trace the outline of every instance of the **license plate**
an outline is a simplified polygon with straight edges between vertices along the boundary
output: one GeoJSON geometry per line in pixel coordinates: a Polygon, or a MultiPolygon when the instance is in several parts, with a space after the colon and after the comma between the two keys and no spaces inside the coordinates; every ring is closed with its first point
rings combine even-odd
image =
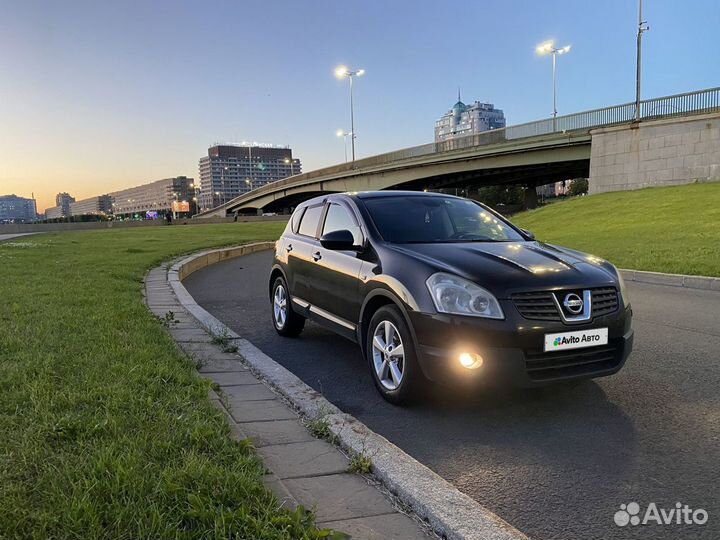
{"type": "Polygon", "coordinates": [[[551,352],[605,345],[608,343],[608,328],[595,329],[562,333],[550,334],[545,334],[544,352],[551,352]]]}

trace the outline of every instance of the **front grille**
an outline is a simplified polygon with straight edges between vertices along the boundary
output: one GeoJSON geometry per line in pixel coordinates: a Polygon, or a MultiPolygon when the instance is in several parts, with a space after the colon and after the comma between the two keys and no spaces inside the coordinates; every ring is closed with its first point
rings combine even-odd
{"type": "Polygon", "coordinates": [[[618,308],[618,297],[616,289],[613,287],[608,287],[604,288],[600,288],[592,289],[592,313],[593,317],[596,317],[609,314],[615,312],[618,308]]]}
{"type": "Polygon", "coordinates": [[[560,321],[561,319],[550,292],[530,292],[526,293],[518,293],[512,295],[512,299],[515,305],[522,316],[528,319],[544,320],[549,321],[560,321]]]}
{"type": "Polygon", "coordinates": [[[528,352],[525,356],[526,370],[530,379],[538,381],[577,376],[607,370],[617,366],[622,359],[622,343],[618,340],[611,340],[608,345],[600,346],[587,349],[577,349],[564,352],[528,352]]]}
{"type": "MultiPolygon", "coordinates": [[[[561,317],[553,298],[553,294],[557,294],[558,303],[562,301],[563,295],[571,291],[559,291],[555,293],[547,291],[533,292],[516,293],[511,296],[513,303],[524,318],[533,320],[556,321],[562,321],[561,317]]],[[[618,308],[618,296],[617,291],[614,287],[590,288],[592,295],[592,318],[603,316],[615,312],[618,308]]],[[[572,290],[582,295],[582,290],[572,290]]]]}

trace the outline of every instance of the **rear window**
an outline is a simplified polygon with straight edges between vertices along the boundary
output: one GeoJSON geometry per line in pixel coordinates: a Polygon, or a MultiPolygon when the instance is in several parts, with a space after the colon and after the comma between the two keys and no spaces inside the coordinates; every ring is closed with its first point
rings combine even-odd
{"type": "Polygon", "coordinates": [[[301,209],[296,209],[291,218],[291,228],[292,232],[296,233],[298,232],[298,228],[300,221],[301,218],[305,209],[303,208],[299,208],[301,209]]]}
{"type": "Polygon", "coordinates": [[[318,205],[306,209],[302,217],[298,231],[298,234],[315,238],[318,225],[323,208],[323,205],[318,205]]]}

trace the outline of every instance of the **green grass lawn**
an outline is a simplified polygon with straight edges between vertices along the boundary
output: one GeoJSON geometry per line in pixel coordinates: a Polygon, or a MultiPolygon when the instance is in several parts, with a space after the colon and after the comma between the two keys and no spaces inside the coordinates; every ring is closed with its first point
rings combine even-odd
{"type": "MultiPolygon", "coordinates": [[[[282,511],[260,482],[264,470],[248,444],[232,442],[223,416],[207,400],[208,383],[196,377],[193,365],[178,352],[162,324],[149,313],[140,299],[144,272],[168,258],[203,248],[277,238],[284,225],[278,223],[162,227],[45,234],[0,244],[0,538],[136,539],[141,538],[317,538],[327,533],[315,530],[311,514],[282,511]]],[[[515,216],[513,222],[534,231],[539,239],[583,250],[606,258],[623,268],[720,276],[720,184],[700,184],[586,196],[515,216]]]]}
{"type": "Polygon", "coordinates": [[[600,194],[576,198],[513,216],[512,221],[522,227],[533,231],[538,239],[588,252],[607,259],[622,268],[694,275],[720,276],[720,182],[600,194]]]}
{"type": "Polygon", "coordinates": [[[278,238],[284,224],[276,223],[161,227],[48,234],[20,238],[0,245],[0,507],[0,538],[115,539],[196,538],[316,538],[327,533],[316,531],[309,513],[279,510],[275,498],[261,486],[263,469],[249,444],[232,442],[223,416],[207,400],[209,383],[196,377],[193,365],[179,353],[163,325],[148,312],[141,299],[142,279],[148,269],[173,256],[207,247],[278,238]]]}

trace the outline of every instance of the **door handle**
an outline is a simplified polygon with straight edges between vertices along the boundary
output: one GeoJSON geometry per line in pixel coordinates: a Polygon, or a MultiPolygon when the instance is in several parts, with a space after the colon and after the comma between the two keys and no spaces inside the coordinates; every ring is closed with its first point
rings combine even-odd
{"type": "Polygon", "coordinates": [[[318,251],[312,254],[313,259],[316,261],[316,262],[322,258],[322,256],[320,252],[318,251]]]}
{"type": "Polygon", "coordinates": [[[288,253],[292,251],[293,249],[293,248],[292,244],[288,244],[290,245],[286,246],[286,250],[288,253]]]}

